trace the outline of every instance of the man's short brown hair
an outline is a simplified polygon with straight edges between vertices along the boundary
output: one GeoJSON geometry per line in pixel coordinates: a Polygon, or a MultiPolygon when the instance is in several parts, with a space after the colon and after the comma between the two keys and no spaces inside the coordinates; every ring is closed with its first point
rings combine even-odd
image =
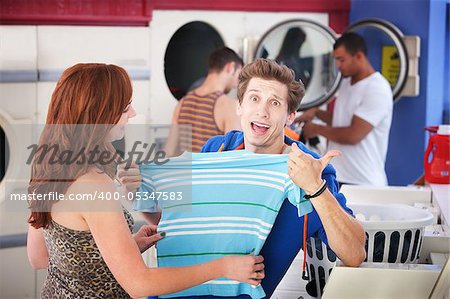
{"type": "Polygon", "coordinates": [[[240,105],[241,104],[246,90],[250,80],[253,78],[259,78],[267,80],[274,80],[286,85],[288,89],[288,112],[290,113],[295,112],[298,108],[305,93],[304,85],[300,80],[296,82],[294,71],[286,66],[279,65],[278,63],[273,60],[258,58],[255,61],[244,66],[240,73],[237,94],[240,105]]]}
{"type": "Polygon", "coordinates": [[[223,47],[215,50],[211,53],[208,59],[208,73],[215,72],[221,72],[228,63],[233,62],[235,63],[235,70],[243,65],[243,62],[236,52],[231,49],[227,47],[223,47]]]}

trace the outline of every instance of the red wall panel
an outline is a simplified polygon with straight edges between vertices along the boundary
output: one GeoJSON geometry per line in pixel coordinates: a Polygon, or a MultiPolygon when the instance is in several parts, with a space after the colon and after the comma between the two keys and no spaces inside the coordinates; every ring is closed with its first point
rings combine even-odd
{"type": "Polygon", "coordinates": [[[13,25],[93,25],[116,26],[148,26],[151,16],[151,9],[149,0],[56,0],[0,0],[0,24],[13,25]]]}
{"type": "Polygon", "coordinates": [[[0,24],[21,25],[95,25],[118,26],[148,26],[151,19],[152,9],[183,10],[211,10],[244,11],[291,12],[323,12],[329,14],[330,26],[337,32],[341,32],[347,27],[351,0],[229,0],[113,0],[12,0],[0,0],[0,24]]]}

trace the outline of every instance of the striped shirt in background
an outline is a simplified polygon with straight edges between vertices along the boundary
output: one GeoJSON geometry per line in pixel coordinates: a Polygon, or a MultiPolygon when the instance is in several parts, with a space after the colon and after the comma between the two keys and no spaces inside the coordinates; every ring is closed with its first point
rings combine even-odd
{"type": "Polygon", "coordinates": [[[193,91],[183,97],[177,122],[180,126],[181,133],[180,135],[180,147],[182,151],[188,150],[194,152],[199,152],[207,140],[213,136],[225,134],[217,126],[214,116],[214,109],[217,99],[224,94],[219,91],[202,96],[198,95],[193,91]],[[188,130],[184,132],[183,129],[188,130]]]}
{"type": "MultiPolygon", "coordinates": [[[[202,263],[227,255],[242,255],[252,253],[258,255],[272,227],[278,212],[285,198],[298,207],[299,217],[312,211],[312,203],[303,199],[304,191],[297,187],[287,174],[287,163],[288,155],[278,155],[256,154],[243,150],[212,153],[191,154],[186,152],[163,165],[141,165],[142,184],[137,195],[141,200],[134,200],[134,210],[151,212],[158,211],[158,205],[162,210],[162,218],[157,230],[166,232],[166,237],[158,242],[157,247],[158,267],[184,266],[202,263]],[[167,199],[153,200],[142,200],[142,194],[156,192],[181,192],[187,192],[187,197],[180,201],[167,199]]],[[[240,294],[247,294],[254,298],[263,298],[265,294],[261,286],[256,287],[236,281],[220,278],[177,293],[160,297],[167,298],[182,296],[212,295],[219,296],[236,296],[240,294]]],[[[292,234],[300,233],[302,227],[292,228],[292,234]]]]}

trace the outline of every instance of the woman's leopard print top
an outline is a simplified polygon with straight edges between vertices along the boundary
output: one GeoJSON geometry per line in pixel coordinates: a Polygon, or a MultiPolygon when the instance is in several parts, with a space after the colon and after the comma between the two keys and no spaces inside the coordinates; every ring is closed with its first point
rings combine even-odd
{"type": "MultiPolygon", "coordinates": [[[[53,221],[48,229],[44,229],[44,235],[49,255],[49,262],[47,272],[47,277],[41,293],[41,298],[131,298],[118,283],[110,271],[102,257],[90,231],[79,231],[70,229],[60,225],[53,221]]],[[[128,211],[124,210],[124,214],[131,232],[134,225],[134,221],[132,216],[128,211]]]]}

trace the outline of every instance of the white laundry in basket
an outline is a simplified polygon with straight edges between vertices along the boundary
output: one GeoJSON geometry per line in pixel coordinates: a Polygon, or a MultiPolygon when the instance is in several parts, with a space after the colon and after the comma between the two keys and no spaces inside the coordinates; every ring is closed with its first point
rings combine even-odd
{"type": "MultiPolygon", "coordinates": [[[[361,223],[365,231],[366,237],[366,251],[367,255],[365,261],[370,262],[377,262],[400,263],[410,264],[417,263],[422,243],[423,235],[425,226],[433,224],[433,216],[429,211],[401,204],[374,204],[354,203],[349,205],[356,217],[361,223]]],[[[328,247],[318,238],[310,237],[307,243],[307,263],[309,274],[309,284],[307,288],[308,293],[314,297],[320,298],[322,294],[325,283],[333,267],[335,266],[337,258],[333,251],[328,247]]]]}

